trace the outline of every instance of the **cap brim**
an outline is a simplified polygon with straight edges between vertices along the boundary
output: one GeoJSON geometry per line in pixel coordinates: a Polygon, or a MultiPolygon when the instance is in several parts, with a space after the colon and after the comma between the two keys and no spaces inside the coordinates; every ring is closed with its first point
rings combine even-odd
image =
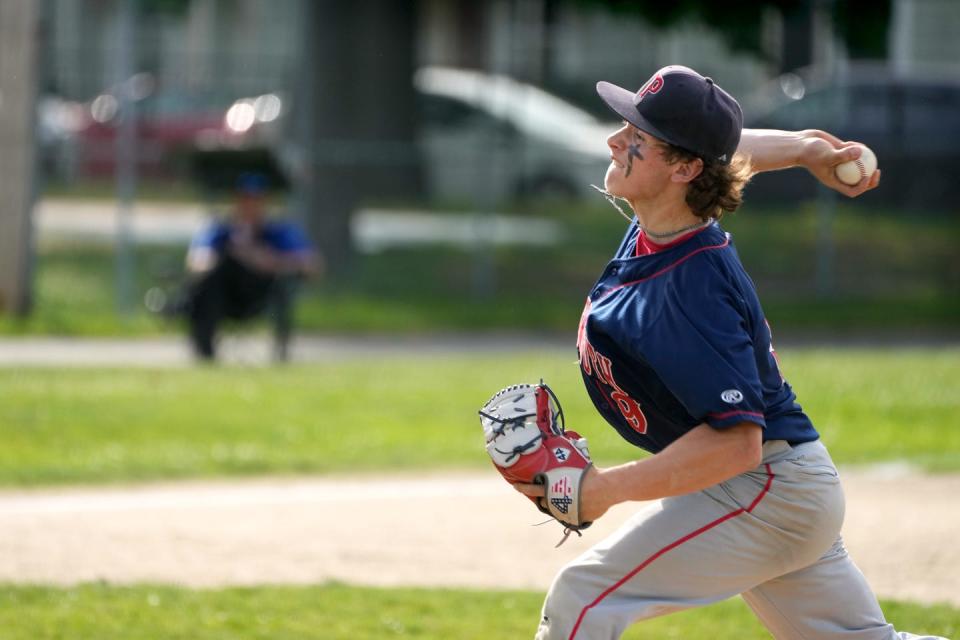
{"type": "Polygon", "coordinates": [[[675,144],[666,136],[640,114],[634,102],[635,93],[606,81],[599,81],[595,87],[598,94],[608,107],[624,119],[639,129],[668,143],[675,144]]]}

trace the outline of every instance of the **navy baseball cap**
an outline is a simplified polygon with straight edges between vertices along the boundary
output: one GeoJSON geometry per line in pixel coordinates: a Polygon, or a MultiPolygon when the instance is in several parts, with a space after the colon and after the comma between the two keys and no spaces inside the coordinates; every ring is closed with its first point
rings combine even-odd
{"type": "Polygon", "coordinates": [[[661,68],[635,93],[608,82],[597,82],[596,90],[608,107],[634,126],[670,144],[695,154],[705,160],[725,164],[730,162],[739,144],[743,120],[742,111],[737,101],[708,77],[704,77],[688,67],[674,65],[661,68]]]}
{"type": "Polygon", "coordinates": [[[263,174],[254,172],[243,172],[238,177],[236,181],[236,188],[238,192],[248,195],[263,195],[268,189],[268,180],[263,174]]]}

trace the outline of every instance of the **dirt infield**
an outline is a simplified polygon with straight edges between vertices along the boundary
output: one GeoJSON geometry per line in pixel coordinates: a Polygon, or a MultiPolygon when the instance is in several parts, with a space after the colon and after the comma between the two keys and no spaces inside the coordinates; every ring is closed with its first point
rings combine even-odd
{"type": "MultiPolygon", "coordinates": [[[[202,587],[270,583],[302,584],[336,580],[355,584],[453,586],[544,589],[559,566],[615,528],[636,505],[620,505],[578,538],[554,550],[562,532],[557,525],[530,526],[543,519],[491,471],[429,475],[299,478],[179,483],[120,488],[0,491],[0,581],[64,584],[95,580],[123,583],[150,581],[202,587]]],[[[842,470],[849,503],[844,534],[850,552],[881,597],[960,606],[960,500],[960,475],[925,476],[894,468],[867,470],[842,470]]]]}

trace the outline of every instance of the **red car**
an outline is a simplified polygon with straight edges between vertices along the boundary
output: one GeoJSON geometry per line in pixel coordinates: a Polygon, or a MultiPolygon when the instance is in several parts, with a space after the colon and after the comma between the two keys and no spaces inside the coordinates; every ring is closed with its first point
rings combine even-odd
{"type": "MultiPolygon", "coordinates": [[[[155,93],[135,102],[136,127],[135,144],[138,173],[143,176],[175,179],[187,177],[191,152],[198,150],[242,148],[255,142],[258,119],[253,110],[254,100],[239,100],[219,99],[192,93],[155,93]]],[[[119,101],[113,93],[104,93],[90,102],[85,110],[85,120],[77,132],[75,142],[75,169],[78,178],[104,178],[114,175],[117,153],[117,138],[120,128],[119,101]]]]}

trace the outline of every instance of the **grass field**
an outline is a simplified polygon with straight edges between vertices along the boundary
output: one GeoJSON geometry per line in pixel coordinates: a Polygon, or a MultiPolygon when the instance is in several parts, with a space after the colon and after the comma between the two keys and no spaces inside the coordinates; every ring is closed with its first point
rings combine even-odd
{"type": "MultiPolygon", "coordinates": [[[[570,352],[536,351],[509,355],[459,356],[419,355],[381,359],[375,358],[276,368],[211,368],[135,370],[93,369],[0,369],[0,439],[0,485],[14,486],[276,473],[325,473],[352,470],[411,470],[436,467],[461,468],[486,466],[476,416],[477,407],[504,384],[545,378],[559,394],[569,425],[587,435],[599,464],[625,461],[637,453],[600,422],[583,391],[572,347],[570,352]]],[[[956,418],[960,405],[960,348],[937,350],[787,350],[780,353],[783,368],[839,464],[904,460],[935,471],[960,471],[960,433],[956,418]]]]}
{"type": "MultiPolygon", "coordinates": [[[[560,395],[569,423],[587,434],[600,464],[623,461],[635,453],[597,420],[581,388],[572,350],[569,355],[536,350],[507,356],[419,356],[273,368],[119,369],[0,369],[0,485],[12,486],[133,481],[164,478],[367,470],[411,470],[438,467],[487,467],[475,414],[477,406],[504,383],[545,377],[560,395]]],[[[0,585],[0,636],[5,640],[79,639],[124,640],[131,638],[210,640],[285,638],[336,640],[380,640],[391,637],[442,640],[531,637],[538,616],[543,593],[420,589],[380,589],[337,584],[200,590],[154,585],[128,586],[90,584],[73,587],[0,585]]],[[[934,470],[960,471],[960,436],[955,417],[960,406],[960,350],[782,350],[779,358],[840,464],[904,459],[934,470]]],[[[630,630],[624,638],[699,638],[749,640],[769,637],[739,599],[659,619],[630,630]]],[[[960,609],[889,602],[884,604],[885,615],[900,629],[960,638],[960,609]]]]}
{"type": "MultiPolygon", "coordinates": [[[[414,638],[424,640],[479,640],[533,637],[543,594],[528,592],[490,592],[460,590],[382,589],[329,585],[310,587],[268,587],[215,590],[187,590],[166,586],[113,587],[99,583],[70,588],[0,586],[0,626],[5,640],[79,639],[118,640],[149,638],[156,640],[249,640],[291,638],[303,640],[381,640],[385,638],[414,638]]],[[[761,640],[770,637],[741,600],[735,599],[701,609],[652,620],[629,630],[623,637],[627,640],[643,638],[734,640],[761,640]]],[[[900,629],[952,638],[960,635],[960,612],[949,607],[883,603],[887,619],[900,629]]]]}

